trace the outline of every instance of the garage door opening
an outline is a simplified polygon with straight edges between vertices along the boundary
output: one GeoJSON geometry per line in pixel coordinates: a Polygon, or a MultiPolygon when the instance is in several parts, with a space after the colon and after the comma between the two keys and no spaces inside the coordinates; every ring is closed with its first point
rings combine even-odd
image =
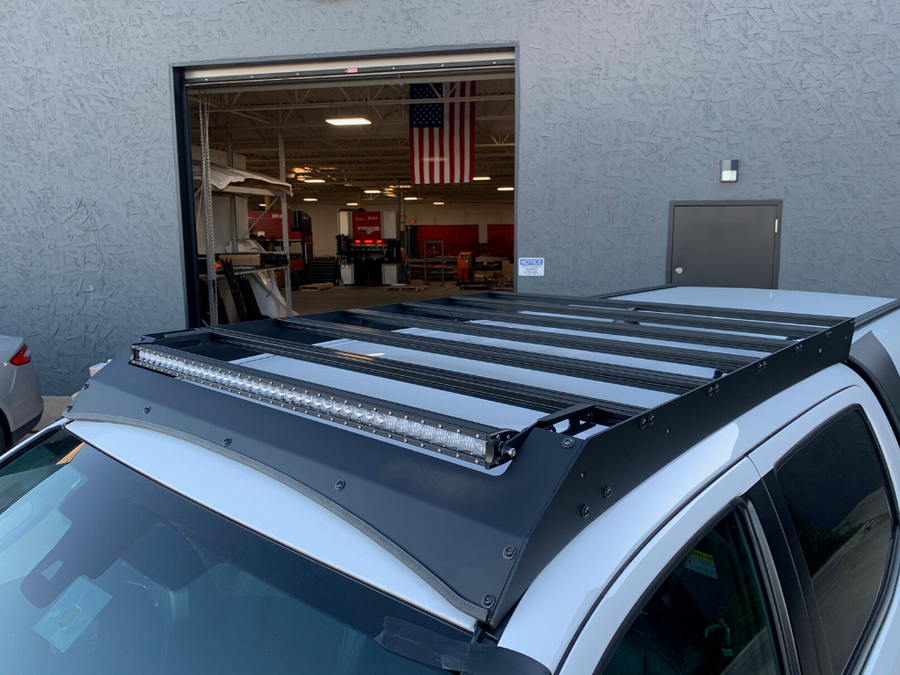
{"type": "MultiPolygon", "coordinates": [[[[434,287],[512,287],[512,262],[514,251],[516,101],[514,50],[489,50],[179,69],[176,73],[180,178],[189,325],[197,327],[324,310],[321,299],[299,291],[301,287],[336,285],[369,290],[401,284],[434,287]]],[[[373,304],[372,295],[343,290],[328,297],[349,306],[373,304]]],[[[380,294],[380,302],[396,301],[395,295],[380,294]]]]}

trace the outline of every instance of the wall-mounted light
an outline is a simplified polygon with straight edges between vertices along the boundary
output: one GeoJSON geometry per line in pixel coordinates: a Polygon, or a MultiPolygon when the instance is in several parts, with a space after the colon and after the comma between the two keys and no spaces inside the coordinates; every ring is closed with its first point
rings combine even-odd
{"type": "Polygon", "coordinates": [[[723,160],[721,168],[721,182],[737,182],[738,178],[738,170],[739,160],[723,160]]]}

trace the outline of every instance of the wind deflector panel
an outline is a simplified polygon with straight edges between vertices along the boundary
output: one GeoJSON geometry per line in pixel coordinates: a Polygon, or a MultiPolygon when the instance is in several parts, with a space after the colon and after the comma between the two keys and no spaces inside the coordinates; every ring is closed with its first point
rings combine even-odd
{"type": "MultiPolygon", "coordinates": [[[[629,312],[628,321],[600,322],[569,316],[546,317],[545,302],[494,301],[487,295],[399,305],[158,335],[142,339],[100,372],[74,402],[67,418],[126,422],[180,435],[274,475],[334,511],[378,541],[464,612],[496,627],[546,564],[597,516],[678,455],[756,405],[814,373],[847,358],[853,327],[852,319],[817,324],[818,317],[763,315],[725,317],[699,307],[660,322],[660,313],[629,312]],[[366,357],[317,344],[338,337],[445,356],[452,347],[444,337],[392,332],[394,327],[432,329],[461,337],[456,357],[486,363],[508,358],[511,367],[578,377],[578,359],[526,350],[528,344],[586,351],[583,378],[678,394],[652,409],[438,367],[366,357]],[[452,412],[406,406],[261,371],[231,361],[254,354],[269,354],[487,400],[499,400],[535,411],[535,423],[524,429],[504,429],[452,417],[452,412]],[[594,356],[606,353],[668,363],[717,367],[709,379],[606,363],[594,356]],[[606,330],[563,336],[550,330],[558,322],[625,329],[628,339],[614,345],[606,330]],[[465,340],[470,336],[504,339],[504,349],[492,355],[485,345],[465,340]],[[754,346],[763,357],[728,353],[737,344],[754,346]],[[634,339],[646,330],[663,342],[650,345],[634,339]],[[541,304],[539,316],[525,306],[541,304]]],[[[621,312],[619,308],[596,307],[597,311],[621,312]]]]}

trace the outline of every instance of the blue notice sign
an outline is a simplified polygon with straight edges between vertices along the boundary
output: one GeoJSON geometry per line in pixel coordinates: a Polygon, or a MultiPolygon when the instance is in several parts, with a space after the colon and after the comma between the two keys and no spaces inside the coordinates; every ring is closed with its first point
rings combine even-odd
{"type": "Polygon", "coordinates": [[[519,258],[518,272],[518,276],[522,277],[527,276],[544,276],[545,262],[544,258],[519,258]]]}

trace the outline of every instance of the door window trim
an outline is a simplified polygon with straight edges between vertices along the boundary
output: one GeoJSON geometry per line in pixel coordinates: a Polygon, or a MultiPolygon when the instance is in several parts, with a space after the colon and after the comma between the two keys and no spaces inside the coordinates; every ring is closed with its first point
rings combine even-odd
{"type": "Polygon", "coordinates": [[[799,664],[791,658],[785,646],[792,643],[788,627],[782,622],[782,614],[776,604],[777,598],[775,590],[771,585],[771,578],[778,578],[776,569],[769,566],[765,553],[757,541],[765,538],[764,534],[756,529],[753,514],[755,507],[746,495],[733,499],[711,518],[676,554],[643,592],[626,617],[621,623],[606,648],[592,675],[602,675],[610,660],[643,608],[659,587],[678,567],[691,550],[723,520],[735,511],[746,529],[751,549],[751,555],[761,576],[760,581],[777,651],[777,658],[781,664],[781,670],[784,675],[799,675],[799,664]]]}
{"type": "Polygon", "coordinates": [[[897,503],[897,492],[886,458],[882,441],[863,402],[856,401],[842,407],[828,416],[807,433],[776,461],[764,478],[764,482],[771,496],[794,559],[794,566],[806,599],[807,610],[817,641],[821,641],[819,659],[822,672],[834,675],[854,675],[861,672],[887,616],[890,604],[896,592],[898,575],[900,571],[900,508],[897,503]],[[885,481],[885,491],[893,523],[887,559],[874,603],[855,647],[842,673],[833,673],[817,599],[812,587],[812,580],[800,544],[799,537],[790,515],[777,475],[778,470],[801,450],[808,442],[840,419],[854,413],[859,413],[875,445],[876,457],[885,481]]]}
{"type": "Polygon", "coordinates": [[[619,592],[617,587],[637,583],[642,584],[641,597],[671,571],[670,564],[684,559],[678,555],[690,549],[688,545],[696,541],[698,532],[707,532],[742,501],[754,485],[759,483],[759,475],[752,463],[746,458],[731,467],[664,522],[628,561],[606,583],[594,603],[584,616],[579,627],[554,667],[553,674],[581,673],[580,667],[603,668],[612,654],[610,646],[617,645],[621,639],[619,632],[624,624],[627,629],[635,614],[644,605],[638,600],[626,599],[621,602],[628,603],[627,611],[615,606],[616,616],[622,616],[622,622],[608,638],[602,626],[609,624],[600,617],[606,603],[616,603],[614,595],[619,592]],[[663,547],[670,549],[667,540],[671,537],[680,542],[663,564],[646,562],[646,552],[663,547]],[[647,576],[639,568],[645,564],[658,564],[651,581],[639,581],[647,576]],[[597,656],[598,637],[603,639],[603,652],[597,656]],[[639,576],[636,582],[628,578],[633,573],[639,576]],[[689,528],[689,533],[681,531],[689,528]]]}

